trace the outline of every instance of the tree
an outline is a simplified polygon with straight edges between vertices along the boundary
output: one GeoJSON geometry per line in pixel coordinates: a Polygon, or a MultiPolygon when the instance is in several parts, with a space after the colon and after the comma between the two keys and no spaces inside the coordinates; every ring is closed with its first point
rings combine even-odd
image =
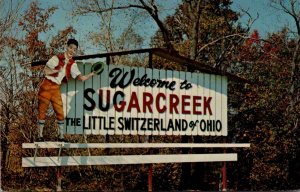
{"type": "MultiPolygon", "coordinates": [[[[165,23],[171,34],[175,49],[181,54],[206,65],[209,65],[221,69],[225,71],[231,67],[231,59],[247,37],[247,29],[242,29],[237,23],[239,14],[231,10],[230,7],[231,1],[207,1],[185,1],[176,9],[175,14],[166,18],[165,23]]],[[[207,183],[197,178],[205,178],[210,170],[216,168],[207,166],[200,164],[183,164],[182,168],[181,183],[181,189],[188,189],[194,187],[195,189],[210,190],[209,183],[207,183]]],[[[163,40],[158,32],[152,42],[154,46],[160,46],[160,42],[163,40]]],[[[214,141],[214,138],[210,138],[194,137],[193,141],[196,142],[214,141]]],[[[188,137],[182,137],[183,142],[188,142],[188,137]]],[[[186,69],[193,72],[196,69],[186,69]]]]}
{"type": "Polygon", "coordinates": [[[0,22],[0,27],[1,25],[0,32],[0,56],[3,52],[3,50],[7,36],[11,33],[15,23],[14,23],[17,19],[19,15],[18,15],[22,6],[24,2],[25,1],[19,1],[17,2],[1,0],[0,3],[0,7],[1,7],[5,8],[1,11],[0,22]]]}
{"type": "MultiPolygon", "coordinates": [[[[108,4],[107,1],[99,0],[94,0],[89,2],[83,1],[74,1],[75,9],[75,14],[83,15],[88,14],[99,14],[102,19],[103,22],[105,17],[106,16],[110,21],[105,22],[104,26],[106,30],[104,34],[111,35],[111,26],[110,20],[111,21],[112,17],[116,10],[121,10],[125,12],[125,11],[129,9],[138,10],[142,10],[142,11],[147,13],[156,23],[160,29],[162,33],[162,35],[164,39],[164,44],[168,49],[173,50],[173,46],[171,42],[171,37],[168,30],[165,25],[162,21],[159,16],[159,13],[157,5],[154,0],[146,2],[143,0],[132,1],[132,3],[128,3],[118,2],[114,0],[111,1],[111,4],[108,4]]],[[[136,14],[138,12],[132,12],[136,14]]]]}
{"type": "Polygon", "coordinates": [[[250,28],[251,23],[248,24],[248,28],[241,28],[238,24],[239,13],[237,13],[230,9],[231,1],[221,1],[183,1],[183,2],[176,11],[174,15],[170,16],[166,19],[166,24],[170,30],[174,42],[176,42],[176,48],[180,54],[184,55],[192,59],[217,68],[221,69],[225,71],[227,67],[229,67],[231,57],[234,53],[248,36],[247,34],[250,28]]]}
{"type": "MultiPolygon", "coordinates": [[[[289,189],[297,187],[293,173],[289,166],[296,166],[297,150],[299,145],[298,134],[293,128],[294,117],[293,113],[288,113],[291,101],[290,94],[291,81],[287,78],[291,73],[292,60],[293,56],[292,48],[297,46],[294,38],[290,39],[286,28],[281,31],[271,34],[265,39],[261,39],[258,32],[254,31],[249,40],[245,41],[239,52],[238,64],[233,70],[248,78],[254,83],[250,88],[245,86],[242,90],[240,85],[234,85],[230,88],[231,92],[230,94],[233,99],[232,106],[236,114],[232,116],[231,124],[234,128],[232,132],[238,142],[250,141],[252,145],[246,160],[241,160],[243,165],[239,164],[240,168],[244,173],[237,173],[241,176],[240,180],[248,180],[249,186],[245,186],[244,190],[250,190],[289,189]],[[245,168],[245,162],[249,162],[247,170],[245,168]],[[239,92],[232,92],[239,87],[239,92]],[[243,132],[240,131],[242,126],[243,132]]],[[[299,115],[299,110],[298,106],[294,106],[296,111],[299,115]]],[[[237,186],[243,187],[237,182],[237,186]]]]}
{"type": "MultiPolygon", "coordinates": [[[[33,60],[39,59],[46,59],[50,56],[51,50],[56,51],[57,47],[48,48],[45,40],[40,39],[40,34],[45,33],[53,26],[47,22],[49,18],[56,10],[54,6],[47,9],[41,9],[38,3],[32,2],[27,10],[22,14],[22,18],[18,23],[15,19],[13,22],[13,30],[19,33],[9,33],[9,29],[4,33],[5,37],[4,48],[1,53],[1,62],[4,66],[1,70],[0,76],[1,86],[0,84],[1,94],[0,100],[1,106],[1,159],[5,159],[1,163],[1,174],[5,176],[2,179],[3,188],[8,187],[11,182],[3,183],[10,180],[17,182],[15,176],[21,177],[26,179],[34,177],[38,173],[32,174],[32,170],[24,171],[21,166],[20,161],[22,154],[22,143],[32,141],[35,136],[36,130],[36,112],[37,104],[36,99],[37,85],[41,78],[42,72],[41,73],[42,66],[32,70],[30,65],[33,60]]],[[[75,30],[71,27],[64,30],[53,38],[51,46],[58,46],[62,39],[66,40],[67,36],[75,30]]]]}
{"type": "MultiPolygon", "coordinates": [[[[238,187],[247,183],[252,183],[243,189],[254,190],[285,189],[295,189],[299,188],[299,182],[296,181],[300,174],[294,169],[299,169],[299,131],[298,127],[299,115],[299,90],[298,86],[299,76],[297,68],[299,61],[298,59],[299,49],[298,43],[299,37],[298,33],[291,32],[289,28],[284,28],[279,31],[269,34],[267,38],[263,39],[259,36],[259,32],[255,31],[240,49],[233,61],[235,67],[231,70],[246,77],[255,83],[250,90],[249,86],[242,90],[237,85],[228,90],[240,89],[241,94],[234,92],[230,93],[231,97],[235,99],[232,105],[236,111],[237,115],[232,115],[232,124],[236,128],[234,132],[238,141],[249,141],[253,144],[250,152],[248,158],[241,161],[250,163],[247,169],[244,165],[238,165],[241,171],[239,178],[245,181],[243,184],[237,183],[238,187]],[[242,126],[243,132],[239,131],[242,126]]],[[[297,10],[296,1],[272,1],[271,5],[286,12],[293,17],[297,31],[299,24],[299,10],[297,10]]]]}
{"type": "MultiPolygon", "coordinates": [[[[165,19],[177,48],[182,54],[191,58],[195,56],[196,60],[242,76],[253,82],[249,87],[237,82],[229,82],[229,122],[231,129],[227,140],[234,140],[238,142],[249,142],[254,144],[252,148],[243,152],[247,158],[238,160],[239,169],[231,167],[231,171],[238,175],[229,176],[233,188],[248,190],[287,189],[295,187],[295,173],[289,167],[297,167],[297,150],[299,143],[297,139],[298,131],[299,105],[297,101],[299,91],[294,92],[292,97],[290,93],[296,85],[286,77],[293,77],[297,68],[294,56],[299,54],[297,46],[297,38],[290,38],[285,28],[277,33],[270,34],[265,40],[261,38],[258,31],[254,30],[252,34],[248,35],[249,27],[244,29],[235,24],[238,18],[237,14],[226,8],[230,1],[224,1],[225,5],[217,1],[203,3],[200,7],[195,6],[197,2],[186,1],[177,9],[175,14],[165,19]],[[199,25],[198,34],[199,39],[195,40],[195,30],[192,26],[199,25]],[[200,22],[193,24],[195,16],[199,16],[200,22]],[[194,44],[199,44],[196,50],[194,44]],[[281,159],[285,156],[287,160],[281,159]]],[[[158,34],[154,40],[159,43],[163,40],[158,34]]],[[[296,7],[290,4],[291,9],[296,7]]],[[[202,173],[207,169],[202,168],[202,173]]],[[[295,10],[290,12],[299,13],[295,10]]],[[[210,137],[205,140],[212,140],[210,137]]]]}
{"type": "Polygon", "coordinates": [[[273,0],[269,2],[273,8],[280,10],[290,16],[293,22],[293,28],[284,28],[280,31],[269,35],[266,39],[260,40],[258,37],[254,42],[248,41],[248,43],[252,45],[240,53],[243,59],[240,61],[249,72],[248,77],[258,84],[253,90],[246,94],[250,97],[244,100],[248,107],[244,107],[244,112],[241,112],[248,120],[251,127],[256,133],[252,138],[254,143],[258,144],[257,148],[254,148],[252,152],[257,163],[253,164],[253,168],[251,171],[251,179],[255,185],[256,189],[286,189],[299,188],[299,182],[297,182],[299,165],[299,117],[300,112],[299,99],[299,81],[300,77],[299,70],[300,16],[299,2],[292,0],[287,1],[277,0],[273,0]],[[262,132],[265,136],[270,139],[267,140],[262,137],[262,132]],[[272,155],[262,157],[265,153],[272,154],[272,155]],[[263,181],[268,181],[269,185],[263,181]],[[252,111],[252,114],[248,113],[252,111]]]}
{"type": "MultiPolygon", "coordinates": [[[[251,142],[251,148],[246,150],[239,150],[239,161],[228,164],[228,189],[239,190],[276,190],[299,189],[300,146],[299,119],[300,110],[299,101],[299,44],[300,40],[299,23],[299,6],[295,0],[282,0],[272,1],[272,6],[283,11],[292,17],[295,24],[296,31],[284,28],[276,32],[271,33],[263,39],[256,29],[250,35],[249,28],[241,28],[237,22],[240,15],[229,8],[232,1],[227,0],[205,1],[183,1],[172,16],[167,17],[164,21],[160,19],[160,8],[155,1],[148,1],[138,0],[126,2],[92,0],[94,1],[73,1],[78,14],[97,14],[103,25],[100,31],[91,35],[93,42],[104,47],[108,51],[114,51],[141,47],[143,39],[134,29],[135,20],[139,16],[133,16],[129,26],[118,35],[114,35],[113,15],[119,10],[146,14],[156,22],[160,29],[152,40],[153,46],[164,46],[169,49],[171,54],[179,53],[199,62],[242,76],[254,83],[249,86],[238,82],[229,82],[229,123],[230,127],[227,142],[251,142]]],[[[21,143],[30,141],[35,137],[36,121],[34,117],[36,105],[36,88],[40,78],[41,72],[40,68],[32,70],[29,63],[34,60],[43,60],[61,51],[62,46],[69,35],[75,32],[71,26],[61,31],[51,39],[45,40],[39,35],[48,31],[54,26],[48,22],[51,15],[55,13],[57,8],[41,9],[38,3],[33,2],[23,16],[17,26],[13,26],[13,20],[17,18],[12,11],[8,11],[7,19],[0,18],[0,23],[7,27],[0,30],[0,39],[4,46],[1,47],[1,62],[6,66],[0,70],[1,136],[1,169],[3,186],[8,190],[9,181],[14,180],[16,184],[17,177],[21,177],[25,182],[29,180],[33,183],[39,183],[44,186],[49,185],[54,174],[52,170],[41,172],[33,169],[24,171],[20,166],[21,150],[21,143]],[[12,34],[12,31],[20,32],[12,34]]],[[[102,190],[147,189],[144,185],[148,167],[125,166],[121,167],[107,166],[109,167],[87,167],[74,170],[66,168],[66,184],[72,190],[98,189],[102,190]],[[87,182],[91,177],[94,182],[87,182]]],[[[212,183],[201,181],[205,176],[208,180],[217,181],[219,164],[208,164],[201,166],[189,165],[181,170],[178,164],[158,165],[154,170],[158,177],[155,184],[157,190],[178,190],[181,181],[182,189],[192,188],[206,190],[217,190],[212,183]]],[[[170,62],[165,68],[195,71],[170,62]]],[[[115,58],[115,62],[139,63],[133,58],[115,58]]],[[[201,141],[223,142],[223,138],[205,137],[201,141]]],[[[156,67],[163,67],[160,63],[165,62],[154,58],[153,62],[156,67]]],[[[116,138],[125,141],[133,140],[132,136],[116,138]]],[[[96,142],[98,138],[92,136],[89,140],[96,142]]],[[[132,153],[146,153],[143,149],[132,153]]],[[[18,11],[21,7],[12,10],[18,11]]],[[[176,142],[181,138],[175,138],[176,142]]],[[[20,184],[24,190],[24,184],[20,184]]]]}
{"type": "MultiPolygon", "coordinates": [[[[0,123],[1,135],[1,173],[3,173],[7,166],[8,160],[7,162],[8,156],[8,142],[7,138],[12,117],[16,112],[13,101],[14,97],[14,87],[12,86],[16,81],[16,71],[12,62],[10,66],[1,66],[0,71],[0,82],[1,86],[0,99],[0,112],[1,116],[0,119],[1,125],[0,123]]],[[[23,1],[19,1],[19,2],[13,5],[13,2],[3,1],[0,1],[0,7],[7,8],[1,12],[0,23],[0,49],[1,63],[5,62],[4,54],[5,46],[5,41],[9,40],[9,36],[13,35],[14,22],[18,16],[21,6],[22,8],[23,1]]]]}
{"type": "MultiPolygon", "coordinates": [[[[299,67],[300,59],[299,55],[300,49],[300,9],[299,4],[300,3],[295,0],[284,1],[282,0],[272,0],[270,5],[277,9],[281,10],[290,16],[293,20],[296,31],[291,31],[291,32],[294,36],[296,43],[295,47],[292,47],[291,51],[293,55],[292,57],[291,76],[291,85],[290,89],[291,95],[292,100],[291,107],[291,111],[295,110],[294,109],[295,103],[296,105],[299,101],[299,88],[300,74],[299,67]]],[[[295,130],[298,126],[298,121],[299,123],[298,119],[295,124],[295,130]]]]}
{"type": "MultiPolygon", "coordinates": [[[[84,1],[73,1],[74,8],[73,14],[77,16],[83,17],[85,15],[96,15],[99,20],[96,27],[99,29],[90,33],[88,38],[94,46],[95,45],[98,49],[103,49],[107,52],[112,52],[125,50],[138,49],[142,47],[144,39],[137,33],[135,29],[135,25],[139,19],[141,21],[141,14],[134,14],[137,12],[130,11],[124,9],[120,15],[113,9],[121,3],[114,1],[93,0],[88,2],[84,1]],[[123,19],[126,24],[126,28],[121,26],[120,22],[116,22],[116,20],[120,20],[120,18],[123,19]]],[[[121,63],[131,65],[136,65],[140,64],[146,58],[134,55],[130,58],[127,56],[115,57],[111,57],[110,60],[113,63],[119,64],[121,63]]]]}

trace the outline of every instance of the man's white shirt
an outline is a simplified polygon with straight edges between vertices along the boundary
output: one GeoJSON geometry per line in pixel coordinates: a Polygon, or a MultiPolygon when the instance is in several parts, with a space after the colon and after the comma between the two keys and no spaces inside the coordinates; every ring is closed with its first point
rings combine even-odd
{"type": "MultiPolygon", "coordinates": [[[[60,85],[63,79],[66,75],[66,69],[67,63],[70,61],[67,59],[65,59],[65,65],[59,70],[58,71],[57,77],[49,76],[51,75],[46,75],[45,77],[53,82],[58,83],[56,84],[60,85]]],[[[53,56],[45,65],[54,71],[54,73],[58,70],[55,70],[55,67],[57,67],[59,63],[59,60],[57,56],[53,56]]],[[[76,61],[75,63],[73,63],[71,67],[70,73],[72,77],[72,78],[76,79],[77,76],[81,74],[81,73],[78,68],[76,61]]]]}

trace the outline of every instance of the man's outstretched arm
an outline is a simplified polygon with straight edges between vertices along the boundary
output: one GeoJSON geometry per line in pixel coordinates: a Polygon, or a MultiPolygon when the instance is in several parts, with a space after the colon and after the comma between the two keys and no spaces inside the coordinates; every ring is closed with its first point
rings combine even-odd
{"type": "Polygon", "coordinates": [[[87,75],[81,75],[81,74],[77,76],[77,78],[76,79],[81,81],[85,81],[92,77],[92,76],[96,74],[93,72],[92,72],[87,75]]]}

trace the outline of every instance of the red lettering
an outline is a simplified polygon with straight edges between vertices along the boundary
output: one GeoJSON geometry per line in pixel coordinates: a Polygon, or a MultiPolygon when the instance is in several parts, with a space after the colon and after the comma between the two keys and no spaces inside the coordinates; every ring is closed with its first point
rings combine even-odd
{"type": "Polygon", "coordinates": [[[143,95],[140,101],[137,95],[137,92],[132,92],[130,96],[129,101],[124,100],[125,96],[124,92],[120,91],[116,91],[111,98],[110,90],[106,90],[106,95],[106,99],[103,96],[105,93],[102,89],[99,89],[99,106],[100,110],[105,111],[109,110],[109,107],[112,103],[116,112],[124,112],[122,111],[131,112],[133,111],[139,113],[141,112],[146,113],[153,113],[154,107],[158,113],[164,113],[168,111],[168,114],[184,114],[207,115],[213,115],[211,103],[213,98],[208,96],[188,95],[183,95],[179,96],[175,94],[171,94],[167,95],[164,93],[158,93],[154,95],[150,92],[142,92],[143,95]],[[106,105],[105,103],[103,100],[106,100],[106,105]],[[155,101],[155,106],[153,105],[155,101]],[[142,104],[142,106],[139,105],[142,104]]]}
{"type": "Polygon", "coordinates": [[[122,112],[124,110],[126,103],[125,101],[121,101],[119,104],[119,106],[118,108],[118,104],[114,104],[114,107],[117,112],[122,112]]]}
{"type": "Polygon", "coordinates": [[[114,107],[117,112],[122,112],[124,110],[126,103],[127,102],[123,101],[124,97],[125,96],[123,92],[119,91],[117,91],[113,97],[113,101],[114,107]],[[118,95],[122,97],[122,100],[118,103],[117,104],[118,96],[118,95]]]}
{"type": "Polygon", "coordinates": [[[177,108],[179,103],[179,99],[177,95],[173,94],[170,94],[170,113],[173,114],[174,109],[176,114],[177,113],[178,115],[179,111],[178,113],[178,108],[177,108]]]}
{"type": "Polygon", "coordinates": [[[198,106],[201,107],[201,102],[199,101],[203,98],[200,96],[193,96],[193,114],[202,115],[202,111],[198,111],[197,108],[198,106]],[[200,102],[197,102],[198,101],[200,102]]]}
{"type": "Polygon", "coordinates": [[[188,95],[182,95],[182,114],[190,114],[191,113],[190,110],[187,110],[186,107],[190,106],[190,102],[188,101],[190,98],[190,96],[188,95]]]}
{"type": "Polygon", "coordinates": [[[164,113],[166,110],[166,105],[164,105],[161,109],[160,106],[160,98],[163,98],[161,99],[166,100],[166,97],[164,93],[158,93],[156,99],[156,107],[158,112],[160,113],[164,113]]]}
{"type": "Polygon", "coordinates": [[[140,109],[137,96],[136,92],[132,92],[129,104],[128,103],[128,107],[127,112],[131,112],[132,107],[133,108],[136,108],[138,113],[139,111],[140,113],[140,109]]]}
{"type": "Polygon", "coordinates": [[[205,97],[204,98],[204,109],[203,107],[204,115],[208,114],[207,113],[207,109],[209,113],[209,115],[212,115],[212,112],[210,104],[212,97],[207,97],[209,98],[205,97]]]}
{"type": "Polygon", "coordinates": [[[146,113],[146,108],[148,108],[148,110],[151,114],[153,112],[152,110],[153,98],[152,94],[148,92],[144,92],[143,95],[143,112],[146,113]]]}

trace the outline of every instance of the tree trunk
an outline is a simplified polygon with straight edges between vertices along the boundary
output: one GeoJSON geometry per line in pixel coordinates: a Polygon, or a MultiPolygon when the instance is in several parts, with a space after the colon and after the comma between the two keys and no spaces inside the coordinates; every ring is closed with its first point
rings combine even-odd
{"type": "Polygon", "coordinates": [[[201,8],[202,1],[198,1],[196,2],[190,2],[188,8],[191,15],[193,21],[194,21],[193,23],[191,35],[191,43],[190,58],[195,61],[198,54],[198,47],[199,29],[199,23],[201,8]],[[196,12],[194,12],[193,8],[196,7],[196,12]],[[196,5],[193,3],[197,3],[196,5]]]}

